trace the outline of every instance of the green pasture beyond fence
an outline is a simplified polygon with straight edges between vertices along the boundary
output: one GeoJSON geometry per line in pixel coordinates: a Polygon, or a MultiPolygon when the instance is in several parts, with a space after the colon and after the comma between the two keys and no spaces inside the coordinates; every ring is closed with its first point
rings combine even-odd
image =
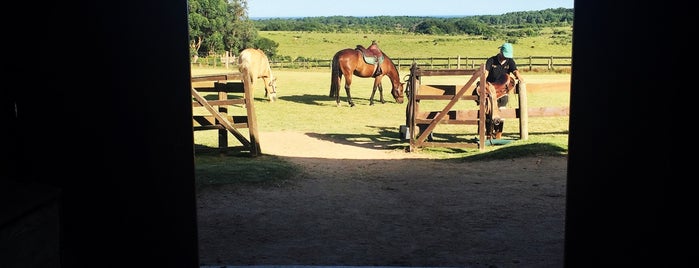
{"type": "MultiPolygon", "coordinates": [[[[487,57],[467,57],[458,56],[454,57],[438,57],[416,58],[392,58],[399,69],[408,69],[414,62],[421,66],[429,66],[430,69],[471,69],[476,68],[487,60],[487,57]]],[[[546,69],[552,71],[561,68],[570,68],[572,65],[572,57],[560,56],[528,56],[530,57],[514,58],[519,68],[523,70],[546,69]]],[[[330,68],[332,59],[304,59],[306,60],[282,61],[271,61],[270,64],[273,69],[301,69],[330,68]]],[[[210,57],[200,58],[193,64],[199,67],[216,67],[237,68],[237,59],[233,57],[222,56],[218,57],[210,57]]]]}

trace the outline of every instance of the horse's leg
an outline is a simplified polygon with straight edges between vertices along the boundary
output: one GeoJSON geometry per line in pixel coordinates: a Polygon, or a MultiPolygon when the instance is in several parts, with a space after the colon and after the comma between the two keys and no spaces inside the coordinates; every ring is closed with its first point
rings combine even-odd
{"type": "Polygon", "coordinates": [[[334,96],[336,100],[336,105],[339,107],[341,105],[340,103],[339,88],[341,84],[342,80],[342,76],[338,76],[334,79],[336,79],[335,83],[337,84],[336,88],[334,90],[334,96]]]}
{"type": "Polygon", "coordinates": [[[382,85],[380,81],[379,80],[378,88],[380,97],[380,101],[383,105],[385,103],[383,91],[382,85]]]}
{"type": "Polygon", "coordinates": [[[380,78],[376,77],[373,85],[372,92],[371,96],[369,102],[370,100],[370,106],[373,106],[374,104],[374,100],[375,94],[377,90],[380,85],[380,78]]]}
{"type": "MultiPolygon", "coordinates": [[[[356,104],[354,104],[350,93],[350,87],[352,80],[352,74],[348,75],[345,75],[345,85],[344,87],[346,92],[347,98],[348,103],[350,107],[352,107],[356,104]]],[[[338,106],[339,104],[339,91],[338,93],[338,106]]]]}
{"type": "Polygon", "coordinates": [[[353,102],[350,92],[350,84],[346,83],[345,85],[345,89],[347,96],[347,100],[350,107],[356,106],[355,105],[353,102]]]}

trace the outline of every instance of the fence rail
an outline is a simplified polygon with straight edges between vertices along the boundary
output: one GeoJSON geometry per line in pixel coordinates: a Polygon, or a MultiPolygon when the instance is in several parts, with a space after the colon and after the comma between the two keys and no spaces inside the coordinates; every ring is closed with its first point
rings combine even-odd
{"type": "MultiPolygon", "coordinates": [[[[486,61],[489,57],[467,57],[458,56],[454,57],[433,57],[411,58],[393,58],[395,65],[400,69],[408,69],[414,62],[421,66],[429,66],[430,69],[474,69],[486,61]]],[[[519,68],[523,70],[532,70],[536,68],[544,68],[550,70],[554,70],[558,68],[570,68],[572,65],[572,57],[564,56],[528,56],[529,57],[514,58],[519,68]]],[[[304,59],[306,60],[282,61],[271,61],[270,66],[274,69],[301,69],[330,68],[332,59],[304,59]]],[[[201,58],[192,65],[201,66],[210,66],[232,68],[237,68],[236,62],[235,58],[224,56],[219,57],[213,57],[201,58]]]]}

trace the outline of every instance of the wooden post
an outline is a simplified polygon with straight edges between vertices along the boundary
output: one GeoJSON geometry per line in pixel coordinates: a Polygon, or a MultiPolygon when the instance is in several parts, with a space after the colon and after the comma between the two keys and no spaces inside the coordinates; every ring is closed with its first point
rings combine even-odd
{"type": "MultiPolygon", "coordinates": [[[[479,108],[478,115],[479,143],[478,147],[480,151],[483,151],[485,148],[486,137],[485,136],[486,126],[485,128],[486,114],[485,112],[486,108],[486,95],[487,85],[485,71],[485,64],[481,64],[478,72],[480,85],[478,89],[479,93],[479,108]]],[[[498,109],[496,101],[491,103],[491,109],[498,109]]],[[[496,98],[492,98],[492,100],[496,100],[496,98]]]]}
{"type": "Polygon", "coordinates": [[[261,151],[258,130],[256,115],[254,107],[254,103],[253,90],[250,86],[249,80],[251,82],[248,71],[241,74],[242,75],[244,87],[244,97],[246,102],[245,106],[247,110],[247,119],[249,133],[250,143],[250,152],[252,156],[257,156],[261,155],[261,151]]]}
{"type": "MultiPolygon", "coordinates": [[[[225,129],[219,129],[218,132],[218,147],[221,148],[227,148],[228,146],[228,130],[224,128],[225,129]]],[[[229,116],[228,115],[228,106],[224,105],[220,105],[219,107],[218,105],[218,111],[225,120],[228,120],[229,116]]],[[[227,93],[219,90],[218,95],[218,100],[227,100],[227,93]]],[[[221,124],[220,120],[216,118],[215,123],[217,124],[221,124]]]]}
{"type": "Polygon", "coordinates": [[[519,108],[520,116],[519,114],[520,124],[520,135],[522,140],[528,140],[528,111],[527,98],[526,83],[518,83],[519,104],[519,108]]]}

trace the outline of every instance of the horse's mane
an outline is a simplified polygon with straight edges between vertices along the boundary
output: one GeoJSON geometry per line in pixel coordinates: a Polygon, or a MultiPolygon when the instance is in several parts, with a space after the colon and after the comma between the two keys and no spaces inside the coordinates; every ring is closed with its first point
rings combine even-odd
{"type": "Polygon", "coordinates": [[[400,75],[399,71],[397,67],[389,56],[382,50],[383,51],[381,51],[384,57],[384,59],[388,59],[393,67],[394,67],[394,69],[398,77],[400,77],[400,75]]]}

